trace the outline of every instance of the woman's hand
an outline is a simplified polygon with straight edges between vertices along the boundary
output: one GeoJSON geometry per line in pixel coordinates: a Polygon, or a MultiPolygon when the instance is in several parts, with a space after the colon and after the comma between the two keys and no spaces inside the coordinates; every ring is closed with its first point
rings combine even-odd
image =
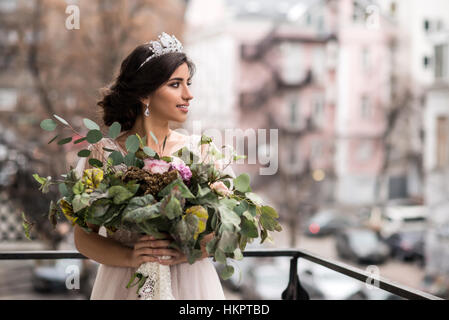
{"type": "Polygon", "coordinates": [[[136,242],[132,251],[130,259],[130,265],[135,268],[137,268],[142,264],[146,262],[157,262],[164,265],[173,265],[185,262],[187,262],[186,256],[178,250],[170,248],[169,247],[173,240],[168,238],[170,237],[167,234],[165,239],[156,240],[153,236],[145,235],[140,238],[138,242],[136,242]],[[171,257],[168,259],[161,259],[162,256],[166,256],[171,257]]]}

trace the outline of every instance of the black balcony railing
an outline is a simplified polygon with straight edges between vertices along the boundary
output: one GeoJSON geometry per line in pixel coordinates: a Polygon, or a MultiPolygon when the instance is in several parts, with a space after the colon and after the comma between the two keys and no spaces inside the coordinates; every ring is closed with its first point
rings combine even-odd
{"type": "MultiPolygon", "coordinates": [[[[257,258],[268,257],[291,257],[290,266],[289,282],[287,287],[282,294],[282,299],[289,300],[303,300],[308,299],[308,295],[301,285],[297,270],[298,260],[299,258],[307,260],[363,282],[372,281],[372,275],[367,272],[345,264],[320,257],[304,250],[288,249],[284,250],[248,250],[244,252],[244,256],[257,258]]],[[[0,253],[0,260],[42,260],[65,259],[88,259],[77,251],[4,251],[0,253]]],[[[375,279],[378,284],[379,288],[405,299],[412,300],[444,300],[436,296],[398,284],[386,279],[380,277],[375,279]]]]}

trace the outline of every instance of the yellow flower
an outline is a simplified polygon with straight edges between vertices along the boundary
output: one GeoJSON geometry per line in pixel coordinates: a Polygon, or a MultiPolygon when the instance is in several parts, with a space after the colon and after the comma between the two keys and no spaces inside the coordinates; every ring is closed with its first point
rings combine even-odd
{"type": "Polygon", "coordinates": [[[101,169],[95,168],[91,168],[93,169],[88,169],[84,170],[82,181],[86,188],[85,192],[89,193],[93,191],[94,189],[98,188],[99,185],[103,179],[103,172],[101,169]]]}
{"type": "MultiPolygon", "coordinates": [[[[199,234],[201,234],[206,229],[206,225],[208,217],[208,213],[206,209],[200,205],[196,205],[191,207],[186,210],[186,215],[188,214],[192,214],[198,217],[199,221],[198,224],[197,229],[194,235],[194,239],[196,240],[199,234]]],[[[185,217],[184,215],[183,218],[185,217]]]]}
{"type": "Polygon", "coordinates": [[[61,199],[59,203],[60,208],[62,209],[63,213],[68,220],[72,222],[72,224],[73,226],[78,218],[79,217],[73,217],[73,213],[74,214],[72,205],[70,203],[63,199],[61,199]]]}

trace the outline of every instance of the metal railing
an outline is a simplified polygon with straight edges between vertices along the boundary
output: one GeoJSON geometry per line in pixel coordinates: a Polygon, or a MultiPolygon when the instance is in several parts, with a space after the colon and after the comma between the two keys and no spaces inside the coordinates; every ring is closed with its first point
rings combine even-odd
{"type": "MultiPolygon", "coordinates": [[[[297,270],[298,260],[300,258],[307,260],[335,271],[357,280],[364,282],[373,280],[372,274],[369,273],[343,263],[330,260],[311,253],[304,250],[288,249],[283,250],[269,249],[265,250],[247,250],[242,254],[246,257],[253,257],[257,258],[268,257],[290,257],[290,270],[288,286],[282,294],[282,298],[286,300],[305,300],[309,298],[308,294],[301,285],[297,270]]],[[[88,259],[77,251],[2,251],[0,254],[0,260],[45,260],[68,259],[88,259]]],[[[445,300],[443,299],[416,289],[411,288],[380,277],[376,278],[376,283],[378,283],[378,288],[408,300],[445,300]]]]}

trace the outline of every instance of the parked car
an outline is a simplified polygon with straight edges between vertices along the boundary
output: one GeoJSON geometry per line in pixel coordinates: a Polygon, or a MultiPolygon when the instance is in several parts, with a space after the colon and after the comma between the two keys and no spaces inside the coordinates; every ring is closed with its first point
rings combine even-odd
{"type": "Polygon", "coordinates": [[[355,221],[339,213],[334,210],[328,210],[324,210],[319,212],[310,218],[306,225],[307,226],[305,232],[306,236],[325,236],[333,234],[339,230],[356,225],[355,221]]]}
{"type": "Polygon", "coordinates": [[[397,300],[402,298],[378,288],[368,287],[366,283],[337,272],[333,270],[309,261],[301,259],[298,264],[299,279],[303,287],[308,293],[311,300],[397,300]]]}
{"type": "Polygon", "coordinates": [[[417,261],[423,266],[425,257],[424,252],[424,247],[426,231],[422,229],[417,229],[415,230],[406,230],[398,232],[390,236],[386,241],[390,248],[392,256],[401,260],[408,261],[417,261]]]}
{"type": "Polygon", "coordinates": [[[354,228],[349,229],[337,233],[336,238],[336,250],[339,256],[339,257],[357,262],[361,264],[381,264],[385,262],[390,254],[390,250],[387,244],[384,243],[374,231],[368,229],[354,228]]]}
{"type": "Polygon", "coordinates": [[[420,206],[413,205],[409,206],[386,206],[385,211],[382,221],[380,233],[383,238],[385,239],[396,233],[400,231],[409,230],[415,230],[419,228],[424,229],[427,227],[427,221],[428,211],[426,206],[420,206]]]}

